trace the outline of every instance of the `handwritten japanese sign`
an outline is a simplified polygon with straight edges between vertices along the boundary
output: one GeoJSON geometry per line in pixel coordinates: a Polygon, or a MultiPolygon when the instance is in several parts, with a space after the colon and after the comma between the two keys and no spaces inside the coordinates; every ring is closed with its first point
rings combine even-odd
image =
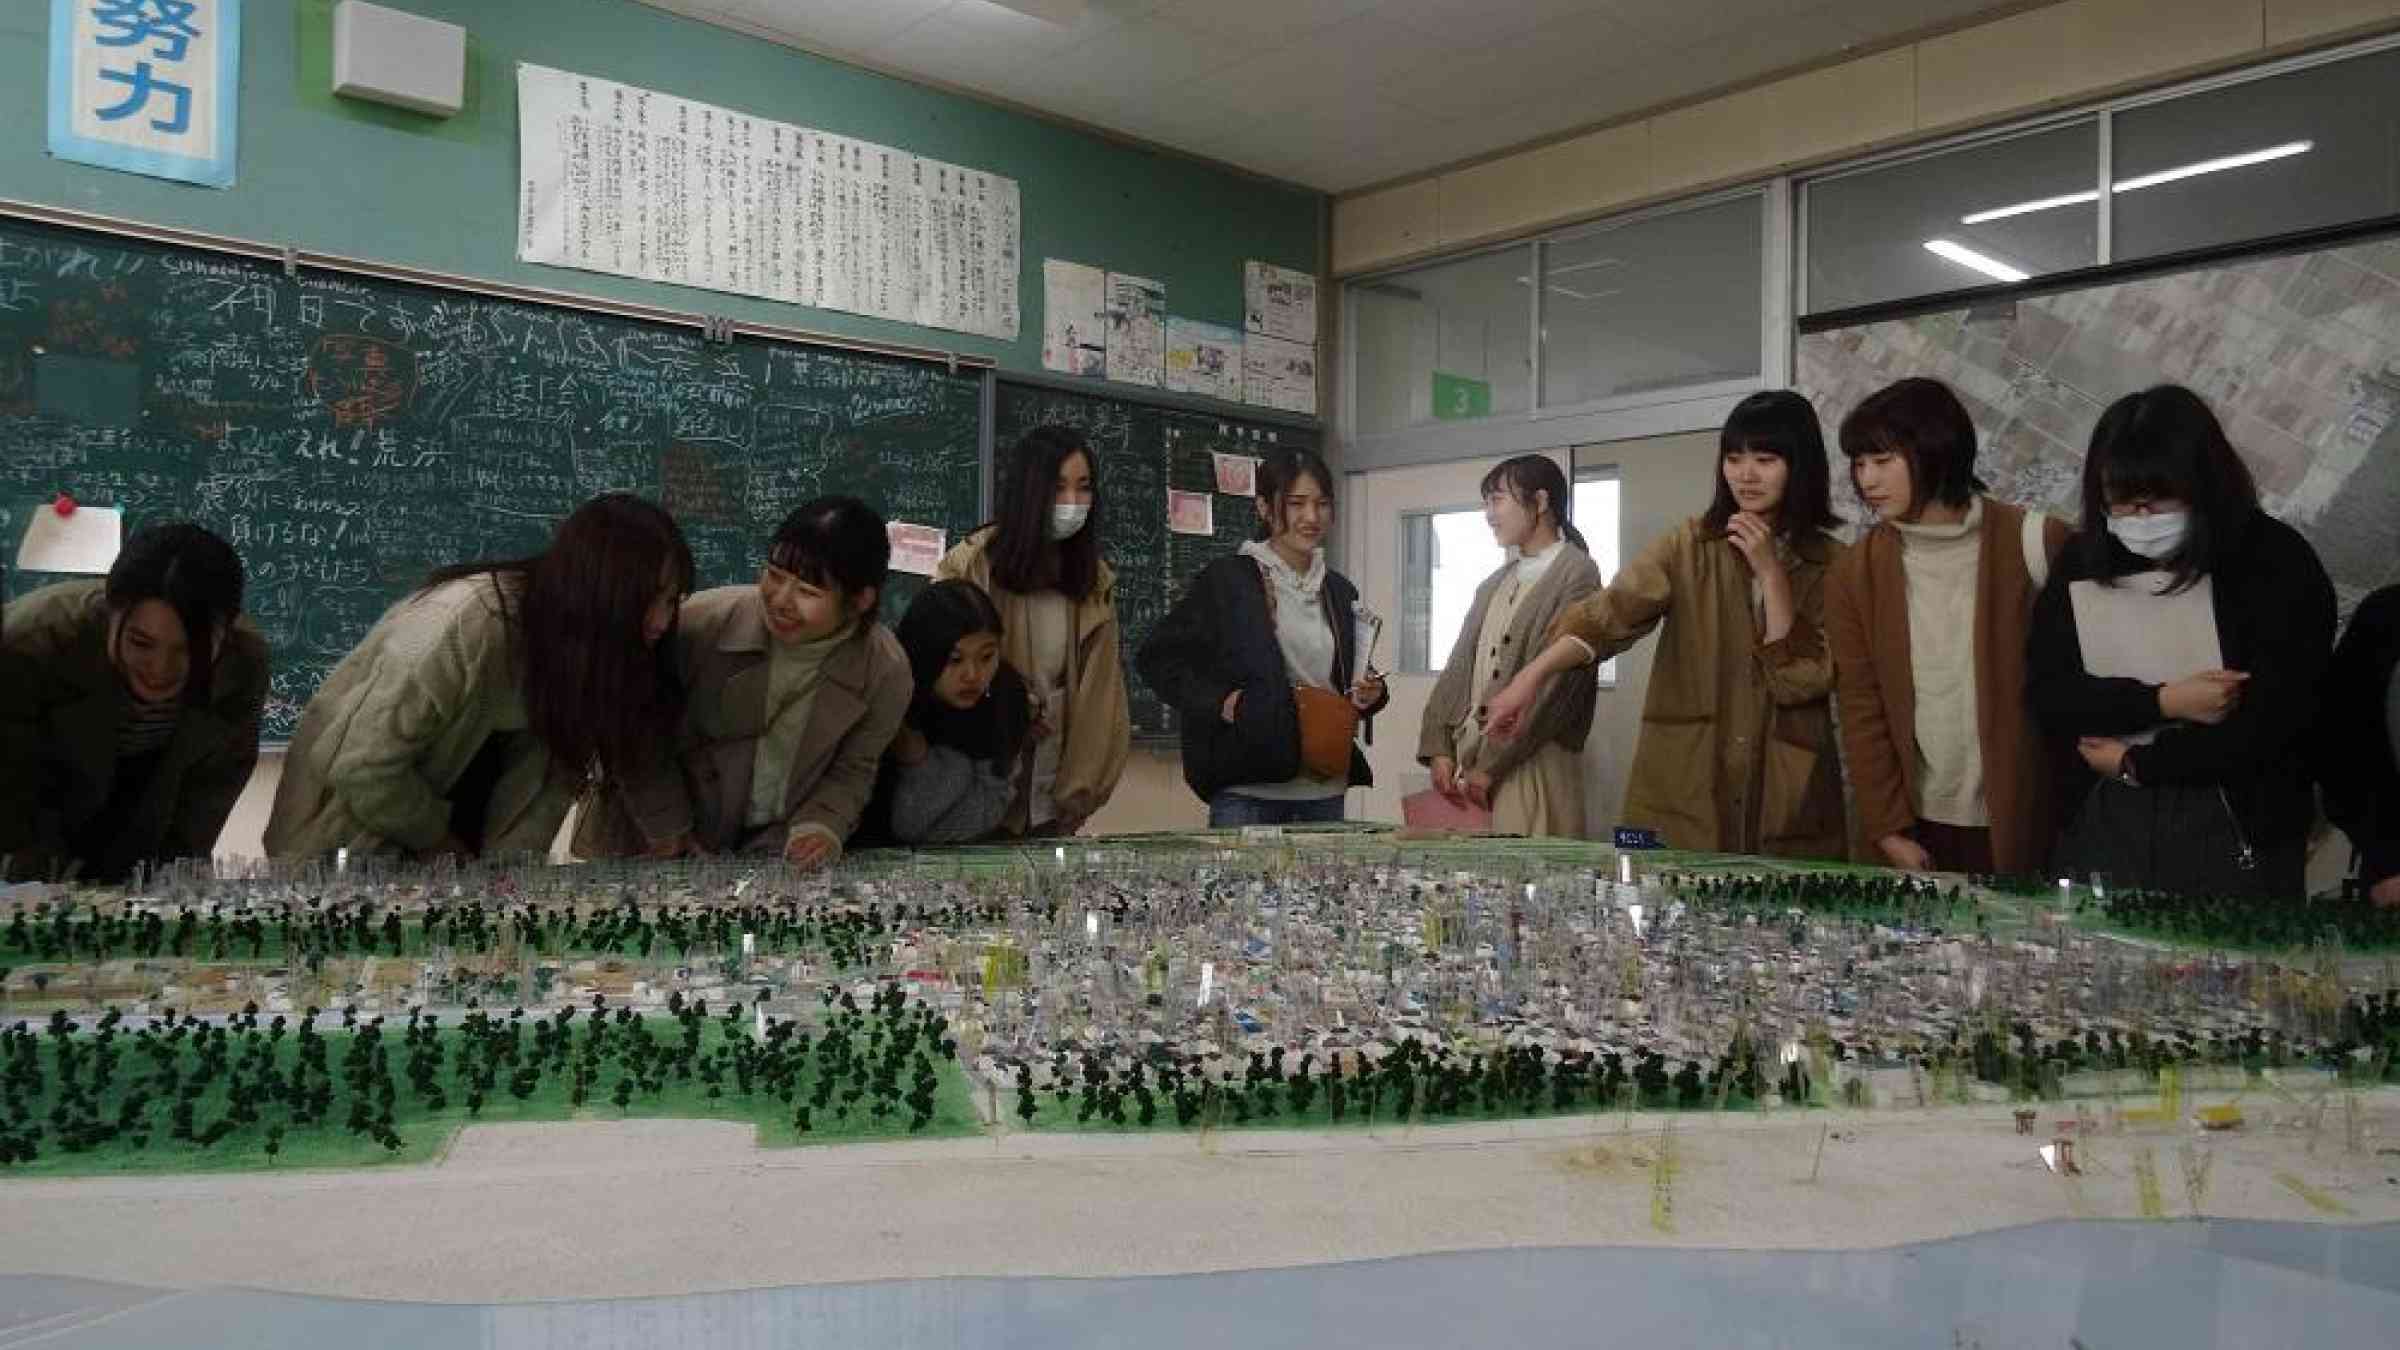
{"type": "Polygon", "coordinates": [[[521,188],[517,256],[523,260],[767,298],[1005,339],[1017,336],[1021,200],[1015,180],[895,149],[592,77],[521,63],[518,68],[521,188]]]}
{"type": "Polygon", "coordinates": [[[241,0],[52,0],[48,147],[60,159],[222,188],[235,178],[241,0]]]}

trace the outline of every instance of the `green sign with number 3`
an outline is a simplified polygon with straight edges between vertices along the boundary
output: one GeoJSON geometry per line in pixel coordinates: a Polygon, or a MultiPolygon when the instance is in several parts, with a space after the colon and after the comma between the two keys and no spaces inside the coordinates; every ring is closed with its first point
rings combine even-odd
{"type": "Polygon", "coordinates": [[[1432,375],[1432,405],[1434,417],[1438,420],[1469,419],[1487,417],[1491,412],[1491,385],[1486,381],[1436,371],[1432,375]]]}

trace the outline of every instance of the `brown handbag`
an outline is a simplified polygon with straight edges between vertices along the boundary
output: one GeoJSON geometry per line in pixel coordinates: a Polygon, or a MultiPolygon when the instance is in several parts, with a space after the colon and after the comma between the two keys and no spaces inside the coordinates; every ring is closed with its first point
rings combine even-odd
{"type": "MultiPolygon", "coordinates": [[[[1323,688],[1296,684],[1292,686],[1300,735],[1301,767],[1310,777],[1348,782],[1352,747],[1359,719],[1358,709],[1347,695],[1323,688]]],[[[1260,576],[1265,595],[1271,631],[1275,623],[1276,599],[1273,580],[1261,565],[1260,576]]],[[[1329,628],[1332,623],[1331,614],[1326,615],[1329,628]]]]}

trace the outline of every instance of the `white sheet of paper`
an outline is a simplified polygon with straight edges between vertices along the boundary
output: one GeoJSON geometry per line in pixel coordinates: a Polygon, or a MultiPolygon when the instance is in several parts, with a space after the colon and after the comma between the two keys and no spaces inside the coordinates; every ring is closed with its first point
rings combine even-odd
{"type": "Polygon", "coordinates": [[[33,510],[16,556],[16,567],[24,572],[107,574],[122,544],[122,514],[116,508],[80,506],[63,517],[47,502],[33,510]]]}
{"type": "Polygon", "coordinates": [[[1165,290],[1163,284],[1152,279],[1111,272],[1107,278],[1108,332],[1106,342],[1106,375],[1112,381],[1158,386],[1163,382],[1165,349],[1165,290]]]}
{"type": "Polygon", "coordinates": [[[1318,337],[1316,278],[1307,273],[1252,260],[1245,264],[1245,325],[1248,332],[1313,345],[1318,337]]]}
{"type": "MultiPolygon", "coordinates": [[[[2212,580],[2206,576],[2189,589],[2169,596],[2155,593],[2165,574],[2145,573],[2119,579],[2115,587],[2084,579],[2070,583],[2069,594],[2085,671],[2094,677],[2135,679],[2150,684],[2166,684],[2223,665],[2222,647],[2214,613],[2212,580]]],[[[2156,727],[2122,736],[2129,744],[2145,744],[2156,738],[2156,727]]]]}
{"type": "Polygon", "coordinates": [[[1081,377],[1101,378],[1107,374],[1107,275],[1103,269],[1060,259],[1044,259],[1043,365],[1047,369],[1081,377]]]}
{"type": "Polygon", "coordinates": [[[1243,401],[1282,410],[1313,414],[1317,410],[1316,349],[1309,345],[1283,341],[1264,335],[1250,334],[1245,343],[1243,401]]]}

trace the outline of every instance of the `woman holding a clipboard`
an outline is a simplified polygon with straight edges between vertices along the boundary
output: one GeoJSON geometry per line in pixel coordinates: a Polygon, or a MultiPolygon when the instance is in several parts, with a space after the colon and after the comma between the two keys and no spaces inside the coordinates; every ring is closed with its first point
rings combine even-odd
{"type": "Polygon", "coordinates": [[[2056,859],[2062,876],[2102,872],[2116,885],[2198,893],[2298,899],[2305,894],[2305,840],[2314,815],[2304,740],[2333,646],[2337,603],[2327,574],[2301,534],[2261,510],[2254,481],[2205,403],[2188,389],[2169,385],[2126,396],[2107,409],[2094,430],[2082,477],[2083,529],[2072,539],[2034,609],[2027,658],[2029,701],[2046,735],[2072,739],[2089,775],[2056,859]]]}
{"type": "Polygon", "coordinates": [[[1322,546],[1334,519],[1333,475],[1314,451],[1285,447],[1269,451],[1255,473],[1260,536],[1204,568],[1144,645],[1136,662],[1145,680],[1179,713],[1185,780],[1209,806],[1211,828],[1341,820],[1348,787],[1370,785],[1372,776],[1355,739],[1360,723],[1389,701],[1385,682],[1370,666],[1378,623],[1358,605],[1355,585],[1328,567],[1322,546]]]}

